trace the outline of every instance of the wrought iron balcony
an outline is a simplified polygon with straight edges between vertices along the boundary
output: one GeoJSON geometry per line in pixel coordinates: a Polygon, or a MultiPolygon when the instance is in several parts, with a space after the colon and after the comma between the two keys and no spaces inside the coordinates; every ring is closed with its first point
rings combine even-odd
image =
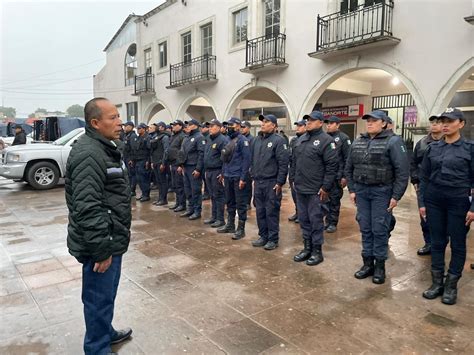
{"type": "Polygon", "coordinates": [[[374,1],[367,1],[363,4],[349,9],[322,17],[318,14],[317,21],[316,51],[308,55],[319,59],[324,59],[352,52],[364,50],[368,48],[398,44],[400,39],[393,37],[392,28],[394,4],[392,0],[376,0],[374,1]]]}
{"type": "Polygon", "coordinates": [[[248,73],[253,73],[278,68],[285,68],[289,65],[285,61],[285,50],[286,34],[277,34],[267,35],[246,41],[246,67],[240,70],[243,72],[248,73]]]}
{"type": "Polygon", "coordinates": [[[170,85],[166,87],[169,89],[197,84],[201,84],[205,82],[217,82],[216,73],[216,56],[212,55],[206,54],[202,56],[194,58],[191,61],[178,63],[170,66],[170,85]]]}
{"type": "Polygon", "coordinates": [[[135,75],[134,88],[134,95],[138,96],[139,95],[153,94],[155,93],[154,84],[154,75],[150,73],[146,73],[148,74],[144,74],[136,76],[135,75]]]}

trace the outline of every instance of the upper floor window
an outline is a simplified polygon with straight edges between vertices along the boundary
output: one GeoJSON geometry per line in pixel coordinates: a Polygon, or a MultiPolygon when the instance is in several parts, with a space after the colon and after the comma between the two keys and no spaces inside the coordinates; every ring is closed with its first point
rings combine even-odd
{"type": "Polygon", "coordinates": [[[137,69],[136,49],[136,44],[131,44],[127,50],[127,51],[125,59],[125,86],[133,85],[137,69]]]}
{"type": "MultiPolygon", "coordinates": [[[[366,7],[372,6],[376,4],[382,3],[382,0],[342,0],[340,4],[340,13],[343,14],[354,11],[359,7],[357,6],[363,5],[366,7]]],[[[385,0],[388,1],[390,0],[385,0]]]]}
{"type": "Polygon", "coordinates": [[[233,34],[233,38],[234,44],[237,44],[241,42],[246,41],[247,37],[248,17],[248,11],[247,7],[245,7],[233,13],[233,21],[234,25],[233,34]]]}
{"type": "Polygon", "coordinates": [[[145,68],[145,73],[147,74],[151,74],[152,72],[152,52],[151,48],[144,50],[145,68]]]}
{"type": "Polygon", "coordinates": [[[187,63],[191,61],[192,57],[192,51],[191,36],[191,32],[187,32],[181,36],[182,38],[182,48],[183,62],[187,63]]]}
{"type": "Polygon", "coordinates": [[[201,49],[202,55],[206,55],[207,54],[212,55],[212,49],[213,41],[212,36],[213,38],[212,29],[212,23],[209,23],[201,27],[201,49]]]}
{"type": "Polygon", "coordinates": [[[159,49],[159,65],[160,69],[166,67],[167,65],[167,42],[165,41],[158,45],[159,49]]]}
{"type": "Polygon", "coordinates": [[[280,0],[264,0],[264,14],[265,18],[264,25],[265,26],[264,31],[266,37],[272,37],[278,35],[280,32],[280,0]]]}

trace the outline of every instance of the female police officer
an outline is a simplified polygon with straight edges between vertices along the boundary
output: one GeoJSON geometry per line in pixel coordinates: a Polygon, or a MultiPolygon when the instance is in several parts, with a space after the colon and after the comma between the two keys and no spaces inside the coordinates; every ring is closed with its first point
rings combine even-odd
{"type": "Polygon", "coordinates": [[[362,249],[363,267],[353,275],[360,280],[373,275],[372,281],[377,284],[385,283],[385,260],[387,260],[389,231],[392,211],[402,197],[408,185],[408,161],[405,147],[401,138],[390,130],[384,128],[388,118],[384,111],[377,110],[363,116],[363,119],[367,121],[367,133],[361,135],[352,145],[346,165],[346,174],[351,201],[357,205],[357,218],[362,236],[362,249]]]}
{"type": "Polygon", "coordinates": [[[430,288],[423,292],[423,298],[432,299],[442,295],[442,302],[451,305],[456,303],[457,293],[457,283],[461,276],[466,258],[466,238],[470,223],[474,220],[474,201],[470,203],[469,198],[474,182],[474,144],[461,137],[460,130],[464,127],[465,121],[461,110],[450,108],[438,117],[442,122],[444,138],[437,142],[433,142],[427,149],[421,166],[419,196],[420,215],[427,220],[431,235],[432,241],[431,251],[432,255],[432,264],[431,268],[432,284],[430,288]],[[449,240],[451,245],[451,258],[447,275],[444,281],[445,263],[445,251],[449,240]]]}

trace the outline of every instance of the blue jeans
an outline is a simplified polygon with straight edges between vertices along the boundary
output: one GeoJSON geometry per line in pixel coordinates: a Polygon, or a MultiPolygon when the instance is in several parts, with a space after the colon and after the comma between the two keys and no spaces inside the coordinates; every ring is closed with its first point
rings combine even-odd
{"type": "Polygon", "coordinates": [[[257,223],[259,230],[259,236],[266,240],[275,242],[279,242],[279,223],[280,211],[282,196],[281,192],[278,196],[273,188],[276,184],[276,179],[270,179],[268,180],[255,180],[254,199],[256,206],[256,211],[257,223]]]}
{"type": "Polygon", "coordinates": [[[355,184],[357,212],[356,218],[359,224],[360,230],[362,237],[362,257],[374,257],[380,260],[386,260],[388,256],[388,243],[392,214],[387,211],[392,195],[392,185],[373,185],[355,184]]]}
{"type": "Polygon", "coordinates": [[[202,177],[195,178],[191,173],[196,169],[196,165],[188,165],[184,167],[184,186],[186,194],[189,200],[189,210],[196,214],[201,214],[202,208],[202,177]]]}
{"type": "Polygon", "coordinates": [[[111,351],[110,344],[111,340],[115,333],[112,323],[114,311],[114,304],[120,279],[121,271],[122,255],[112,256],[112,263],[105,273],[93,272],[94,262],[90,259],[81,260],[83,267],[82,290],[82,301],[84,305],[84,314],[86,329],[84,344],[84,350],[85,354],[98,355],[106,354],[111,351]]]}
{"type": "Polygon", "coordinates": [[[297,193],[296,197],[298,218],[303,235],[303,239],[310,241],[312,246],[318,246],[324,244],[324,237],[323,235],[324,227],[322,205],[323,205],[318,194],[303,194],[297,193]]]}

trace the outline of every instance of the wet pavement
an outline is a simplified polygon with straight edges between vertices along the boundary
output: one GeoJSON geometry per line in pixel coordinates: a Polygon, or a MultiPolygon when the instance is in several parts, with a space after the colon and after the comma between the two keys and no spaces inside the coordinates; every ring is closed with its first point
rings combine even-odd
{"type": "MultiPolygon", "coordinates": [[[[390,242],[390,256],[387,262],[387,282],[383,285],[374,285],[370,279],[356,280],[353,275],[360,265],[360,240],[353,209],[345,195],[338,232],[326,235],[324,248],[325,262],[315,267],[294,263],[291,257],[302,248],[299,225],[286,221],[293,212],[291,197],[285,192],[281,216],[280,247],[273,252],[251,247],[250,242],[257,234],[254,209],[250,211],[246,239],[234,241],[197,221],[184,220],[166,208],[133,202],[132,242],[124,260],[122,277],[117,299],[114,323],[116,328],[130,326],[134,329],[133,340],[114,348],[122,354],[279,354],[332,353],[355,354],[408,353],[431,354],[448,352],[474,354],[474,272],[467,267],[474,261],[474,242],[468,246],[468,262],[459,285],[458,305],[444,306],[439,299],[430,301],[421,298],[421,292],[430,285],[429,258],[416,256],[416,249],[423,244],[413,192],[409,192],[395,212],[398,222],[390,242]]],[[[81,299],[81,265],[68,254],[66,246],[67,211],[62,187],[40,192],[31,190],[27,185],[0,179],[0,354],[81,354],[84,329],[81,299]]],[[[208,217],[210,201],[205,201],[203,216],[208,217]]]]}

